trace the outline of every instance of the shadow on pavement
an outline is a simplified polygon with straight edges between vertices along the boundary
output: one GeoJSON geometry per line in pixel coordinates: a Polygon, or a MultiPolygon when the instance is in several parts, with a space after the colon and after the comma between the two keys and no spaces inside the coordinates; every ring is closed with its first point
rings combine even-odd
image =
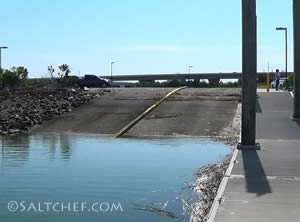
{"type": "Polygon", "coordinates": [[[272,190],[268,180],[259,157],[256,150],[242,150],[242,155],[244,167],[246,183],[247,185],[247,191],[250,193],[256,193],[258,197],[268,193],[272,193],[272,190]]]}
{"type": "Polygon", "coordinates": [[[259,104],[259,100],[257,97],[256,106],[256,113],[262,113],[262,109],[260,103],[259,104]]]}
{"type": "Polygon", "coordinates": [[[295,120],[296,123],[299,128],[300,126],[300,120],[295,120]]]}

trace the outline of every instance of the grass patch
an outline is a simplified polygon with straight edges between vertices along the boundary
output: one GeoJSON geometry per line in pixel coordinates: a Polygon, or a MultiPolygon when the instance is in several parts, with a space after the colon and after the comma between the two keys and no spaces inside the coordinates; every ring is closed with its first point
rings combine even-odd
{"type": "Polygon", "coordinates": [[[257,83],[257,88],[262,89],[266,89],[266,83],[257,83]]]}

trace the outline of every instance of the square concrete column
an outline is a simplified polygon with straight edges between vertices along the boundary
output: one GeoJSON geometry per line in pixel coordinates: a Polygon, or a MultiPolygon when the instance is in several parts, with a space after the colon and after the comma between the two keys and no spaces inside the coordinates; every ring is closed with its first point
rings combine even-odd
{"type": "Polygon", "coordinates": [[[298,0],[293,0],[293,10],[294,40],[294,105],[293,118],[298,119],[300,119],[300,1],[298,0]]]}
{"type": "Polygon", "coordinates": [[[257,31],[256,4],[256,0],[242,0],[242,133],[241,144],[238,145],[238,149],[259,149],[259,147],[256,143],[256,100],[257,88],[256,84],[257,70],[257,31]]]}

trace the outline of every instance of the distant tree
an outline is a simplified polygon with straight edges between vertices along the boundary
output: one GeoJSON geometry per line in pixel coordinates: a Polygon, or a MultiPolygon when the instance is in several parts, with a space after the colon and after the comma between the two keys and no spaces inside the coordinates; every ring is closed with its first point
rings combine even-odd
{"type": "Polygon", "coordinates": [[[69,66],[67,64],[63,64],[58,67],[60,71],[59,73],[58,71],[58,75],[61,77],[59,78],[67,78],[69,76],[70,72],[69,66]]]}
{"type": "Polygon", "coordinates": [[[28,70],[24,67],[22,66],[18,66],[20,67],[12,67],[12,68],[8,70],[3,70],[5,69],[0,70],[0,87],[3,88],[7,87],[8,88],[12,89],[17,87],[18,86],[25,86],[27,83],[28,74],[28,70]]]}
{"type": "Polygon", "coordinates": [[[0,88],[4,88],[3,75],[4,70],[2,69],[0,69],[0,88]]]}
{"type": "Polygon", "coordinates": [[[23,67],[24,66],[20,66],[18,67],[13,67],[11,68],[11,72],[14,72],[17,76],[19,79],[24,80],[28,78],[28,72],[27,68],[23,67]]]}
{"type": "Polygon", "coordinates": [[[194,79],[192,82],[192,87],[199,87],[200,85],[200,79],[194,79]]]}
{"type": "Polygon", "coordinates": [[[201,88],[207,88],[208,87],[208,83],[205,81],[200,81],[199,86],[201,88]]]}
{"type": "Polygon", "coordinates": [[[5,70],[2,72],[1,79],[1,84],[4,89],[6,87],[11,88],[15,88],[18,84],[19,86],[20,80],[20,79],[16,72],[15,72],[11,70],[5,70]]]}
{"type": "Polygon", "coordinates": [[[168,87],[178,87],[180,84],[179,80],[175,79],[171,79],[173,80],[168,81],[166,85],[168,87]]]}
{"type": "Polygon", "coordinates": [[[139,84],[138,85],[142,87],[154,87],[155,85],[155,80],[139,80],[139,84]]]}
{"type": "Polygon", "coordinates": [[[52,79],[54,78],[53,74],[55,71],[55,70],[51,64],[49,67],[48,65],[48,71],[52,79]]]}
{"type": "Polygon", "coordinates": [[[293,86],[294,84],[294,74],[289,74],[288,77],[288,86],[293,86]]]}
{"type": "Polygon", "coordinates": [[[216,86],[220,83],[220,79],[218,78],[212,78],[208,80],[209,82],[209,86],[212,87],[216,86]]]}

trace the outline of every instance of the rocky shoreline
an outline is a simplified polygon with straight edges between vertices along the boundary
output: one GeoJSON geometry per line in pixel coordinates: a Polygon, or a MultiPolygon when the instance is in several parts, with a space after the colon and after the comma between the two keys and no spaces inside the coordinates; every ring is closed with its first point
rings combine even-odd
{"type": "Polygon", "coordinates": [[[186,200],[182,199],[183,203],[184,214],[190,214],[190,222],[203,222],[208,220],[209,213],[213,203],[218,191],[219,187],[227,169],[231,159],[232,155],[230,154],[225,157],[225,159],[215,164],[211,165],[207,165],[203,167],[198,169],[194,172],[195,182],[185,186],[185,189],[190,189],[194,191],[196,195],[195,200],[194,198],[186,200]]]}
{"type": "Polygon", "coordinates": [[[48,120],[52,119],[56,116],[69,112],[99,96],[103,95],[110,90],[102,90],[91,93],[80,90],[70,89],[43,89],[39,90],[30,90],[8,91],[0,91],[0,135],[12,135],[29,133],[32,128],[43,123],[48,120]]]}

